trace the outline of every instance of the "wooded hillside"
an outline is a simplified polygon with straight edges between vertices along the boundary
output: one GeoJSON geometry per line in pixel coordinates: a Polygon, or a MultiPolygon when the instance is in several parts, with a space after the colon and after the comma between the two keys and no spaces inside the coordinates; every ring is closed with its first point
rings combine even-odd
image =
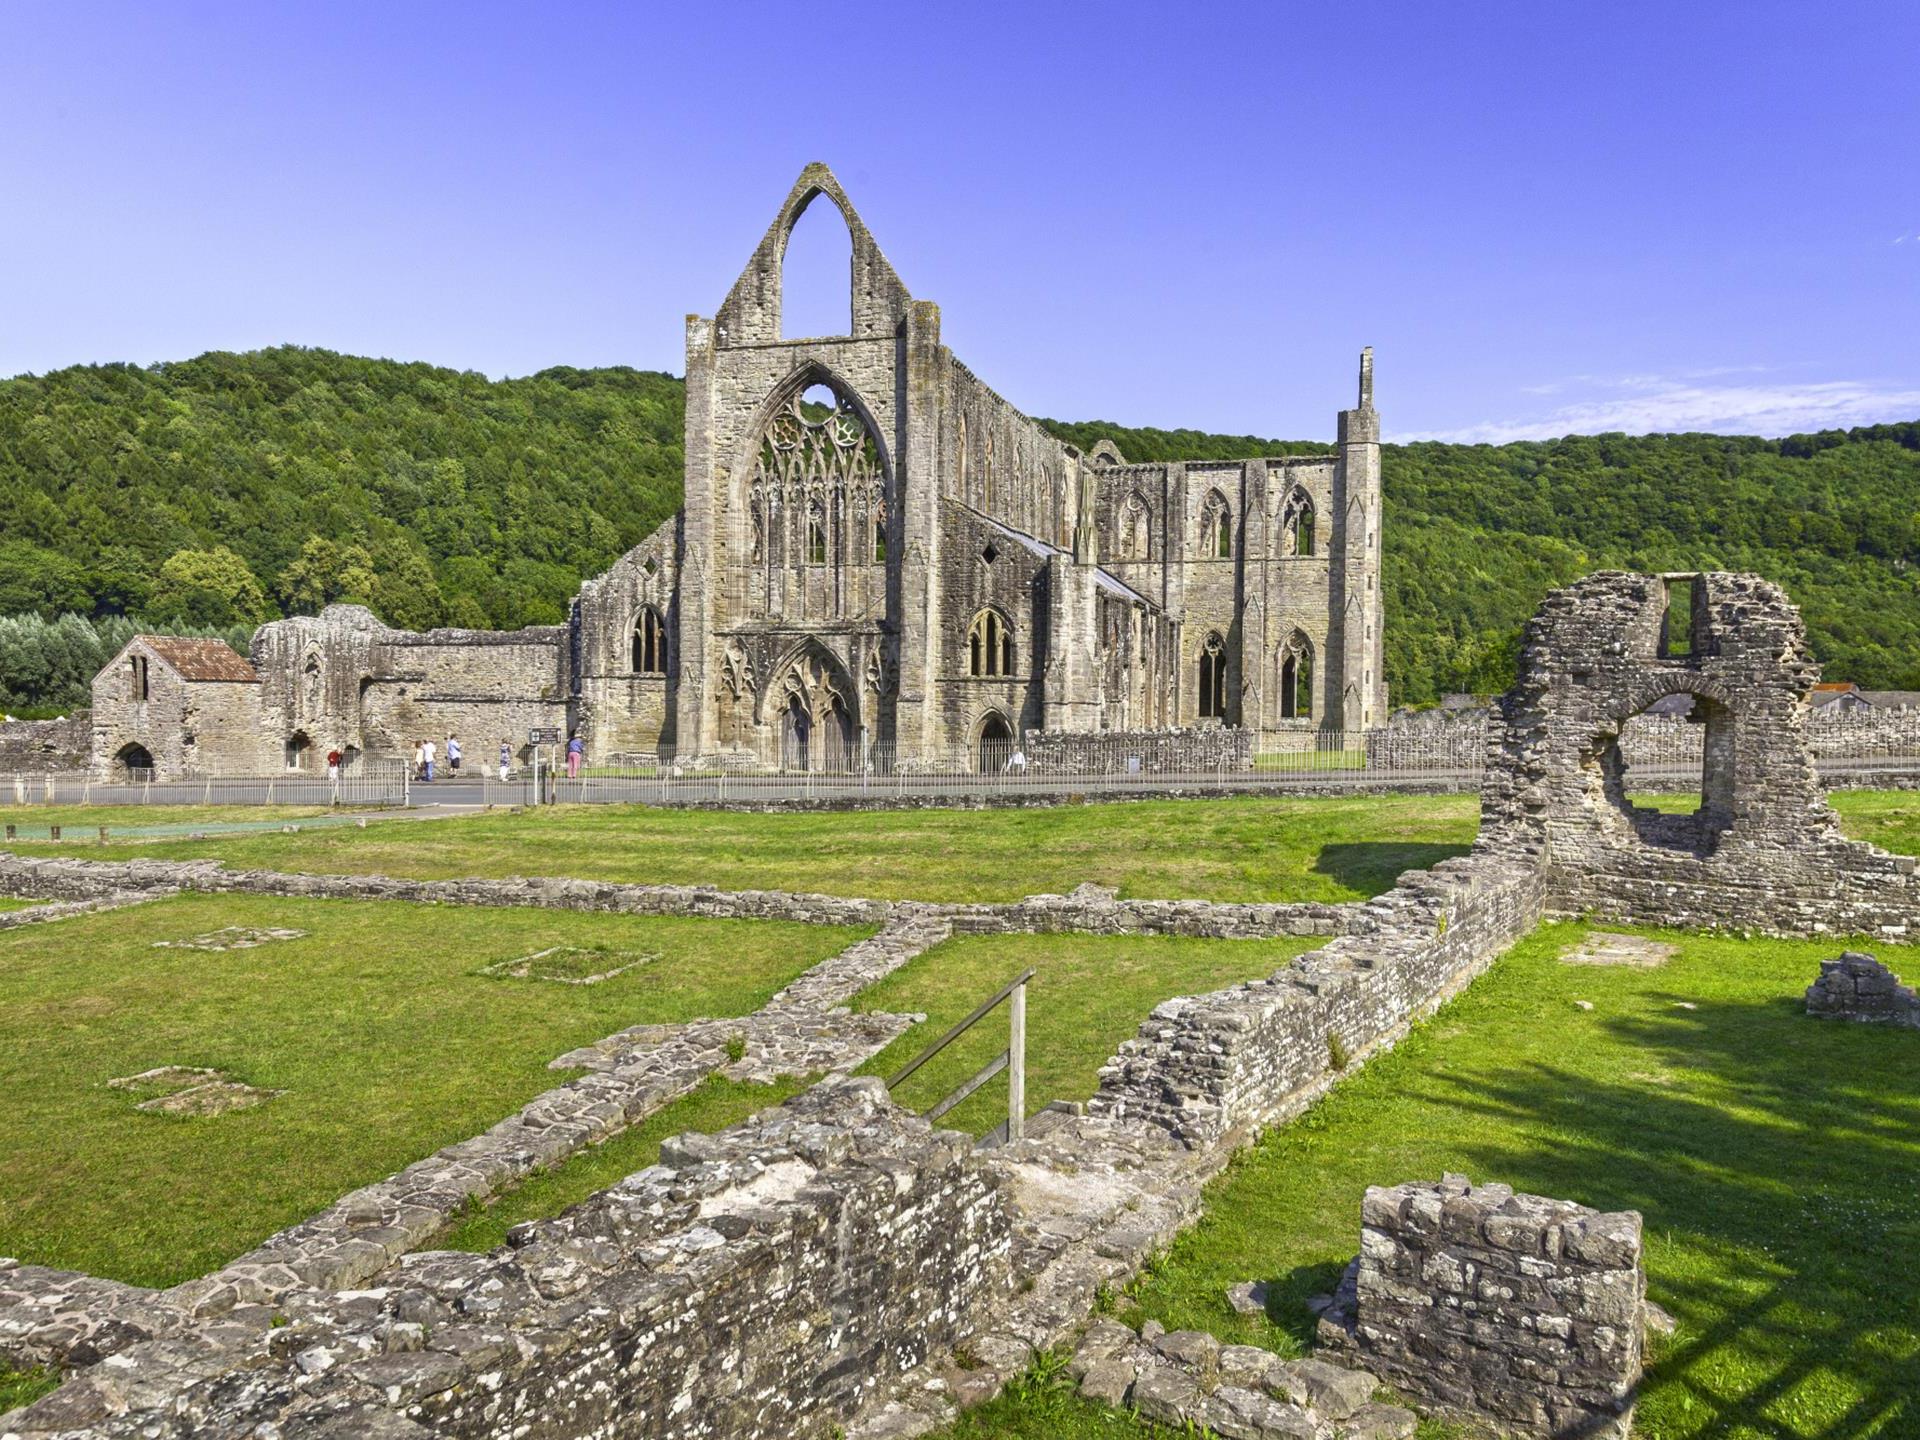
{"type": "MultiPolygon", "coordinates": [[[[0,382],[0,615],[137,616],[156,627],[225,627],[357,599],[396,625],[512,626],[561,620],[573,591],[671,514],[680,500],[682,385],[674,376],[626,369],[554,369],[506,382],[435,367],[288,347],[150,366],[88,366],[0,382]]],[[[1519,626],[1545,590],[1597,567],[1752,569],[1783,582],[1803,607],[1828,674],[1876,687],[1920,688],[1920,596],[1911,567],[1920,554],[1920,423],[1772,440],[1701,435],[1580,437],[1494,447],[1422,443],[1385,448],[1388,677],[1397,703],[1427,703],[1448,691],[1504,686],[1519,626]]],[[[1045,422],[1076,444],[1110,434],[1132,460],[1200,459],[1326,449],[1325,445],[1085,422],[1045,422]]],[[[2,655],[0,703],[20,711],[74,703],[70,665],[37,694],[2,655]]]]}

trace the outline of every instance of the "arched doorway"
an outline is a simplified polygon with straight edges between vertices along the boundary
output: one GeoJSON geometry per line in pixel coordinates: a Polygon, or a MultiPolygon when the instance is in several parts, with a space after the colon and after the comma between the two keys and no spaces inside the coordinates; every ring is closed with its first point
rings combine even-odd
{"type": "Polygon", "coordinates": [[[800,694],[791,694],[781,713],[781,740],[780,763],[782,770],[809,770],[812,719],[800,694]]]}
{"type": "Polygon", "coordinates": [[[830,652],[810,641],[776,672],[777,679],[770,688],[769,704],[777,706],[779,733],[779,764],[787,770],[837,770],[851,768],[858,758],[853,686],[843,666],[830,652]]]}
{"type": "Polygon", "coordinates": [[[977,731],[974,748],[974,767],[977,774],[1000,774],[1006,769],[1013,750],[1013,732],[1006,718],[995,711],[984,718],[977,731]]]}
{"type": "Polygon", "coordinates": [[[115,778],[133,782],[143,782],[154,778],[154,760],[149,750],[138,744],[127,744],[115,756],[115,778]]]}

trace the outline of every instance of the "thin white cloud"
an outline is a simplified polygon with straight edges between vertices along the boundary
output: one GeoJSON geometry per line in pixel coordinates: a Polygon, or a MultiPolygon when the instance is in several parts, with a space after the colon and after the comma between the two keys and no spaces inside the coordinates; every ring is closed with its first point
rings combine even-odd
{"type": "Polygon", "coordinates": [[[1631,433],[1698,432],[1775,436],[1920,418],[1920,389],[1847,380],[1799,384],[1702,385],[1687,377],[1628,376],[1601,383],[1623,393],[1563,405],[1539,416],[1488,421],[1454,430],[1398,434],[1392,439],[1501,444],[1511,441],[1549,439],[1571,434],[1615,432],[1631,433]]]}

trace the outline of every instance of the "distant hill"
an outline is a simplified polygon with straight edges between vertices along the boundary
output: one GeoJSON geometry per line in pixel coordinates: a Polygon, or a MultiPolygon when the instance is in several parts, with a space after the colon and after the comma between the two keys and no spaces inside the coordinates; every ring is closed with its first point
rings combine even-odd
{"type": "MultiPolygon", "coordinates": [[[[393,624],[511,626],[560,620],[575,589],[670,515],[680,502],[683,386],[674,376],[628,369],[553,369],[507,382],[430,366],[285,347],[150,366],[88,366],[0,382],[0,614],[135,615],[170,626],[224,627],[344,599],[365,600],[393,624]]],[[[1385,447],[1387,672],[1397,702],[1426,703],[1451,690],[1495,690],[1507,683],[1520,625],[1545,590],[1598,567],[1751,569],[1784,583],[1803,609],[1828,674],[1880,688],[1920,688],[1920,516],[1920,422],[1773,440],[1705,435],[1597,436],[1496,446],[1423,443],[1385,447]]],[[[1324,444],[1047,420],[1060,436],[1081,445],[1108,434],[1131,460],[1205,459],[1326,449],[1324,444]]],[[[15,709],[73,701],[14,690],[15,709]]]]}

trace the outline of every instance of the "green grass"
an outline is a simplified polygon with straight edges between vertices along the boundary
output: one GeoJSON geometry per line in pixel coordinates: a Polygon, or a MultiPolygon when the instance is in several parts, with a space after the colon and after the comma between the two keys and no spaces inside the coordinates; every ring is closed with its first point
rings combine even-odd
{"type": "Polygon", "coordinates": [[[0,913],[27,908],[39,902],[32,900],[0,897],[0,913]]]}
{"type": "MultiPolygon", "coordinates": [[[[1272,974],[1325,940],[1215,941],[1164,937],[1109,937],[1078,935],[962,936],[939,945],[864,992],[855,1003],[861,1010],[924,1013],[929,1017],[864,1066],[861,1073],[890,1076],[1025,968],[1040,971],[1028,987],[1027,1107],[1030,1114],[1053,1100],[1083,1100],[1096,1090],[1098,1069],[1161,1001],[1272,974]]],[[[1008,1013],[1004,1004],[906,1081],[895,1094],[900,1103],[924,1112],[1008,1046],[1008,1013]]],[[[982,1135],[1006,1117],[1007,1081],[996,1077],[943,1119],[942,1124],[982,1135]]]]}
{"type": "MultiPolygon", "coordinates": [[[[624,806],[562,806],[420,823],[87,846],[95,857],[219,858],[231,865],[330,873],[380,873],[413,878],[546,874],[618,881],[815,890],[834,894],[960,902],[1010,900],[1041,891],[1063,892],[1084,881],[1118,886],[1124,897],[1347,901],[1381,893],[1403,872],[1464,852],[1477,830],[1478,797],[1459,795],[1163,800],[1026,809],[751,814],[624,806]]],[[[1832,797],[1848,832],[1905,853],[1920,853],[1920,793],[1862,791],[1832,797]]],[[[21,853],[59,853],[59,846],[20,844],[21,853]]]]}
{"type": "Polygon", "coordinates": [[[746,1085],[715,1075],[687,1095],[598,1146],[580,1152],[553,1169],[537,1173],[483,1207],[469,1208],[430,1248],[489,1251],[504,1242],[507,1230],[523,1221],[548,1218],[658,1161],[661,1144],[672,1136],[690,1131],[713,1133],[729,1127],[805,1088],[805,1081],[786,1080],[769,1085],[746,1085]]]}
{"type": "Polygon", "coordinates": [[[480,1132],[563,1078],[545,1067],[553,1056],[636,1023],[747,1013],[797,973],[849,944],[860,931],[786,923],[603,916],[542,911],[192,895],[0,935],[0,1254],[143,1284],[168,1284],[205,1272],[281,1228],[445,1145],[480,1132]],[[162,1065],[209,1066],[284,1095],[256,1108],[201,1120],[135,1112],[134,1098],[105,1081],[162,1065]],[[661,957],[604,983],[584,986],[478,976],[480,967],[554,945],[607,946],[661,957]],[[311,931],[308,937],[224,953],[152,946],[231,925],[285,926],[311,931]]]}
{"type": "Polygon", "coordinates": [[[0,1416],[17,1407],[25,1406],[56,1388],[60,1382],[60,1376],[55,1372],[40,1368],[14,1370],[0,1364],[0,1416]]]}
{"type": "MultiPolygon", "coordinates": [[[[1920,1296],[1905,1265],[1920,1235],[1920,1035],[1806,1018],[1800,994],[1836,942],[1739,941],[1665,932],[1681,951],[1657,970],[1568,967],[1557,956],[1581,929],[1566,923],[1542,929],[1392,1053],[1375,1061],[1299,1121],[1269,1134],[1210,1189],[1206,1215],[1133,1288],[1125,1318],[1210,1329],[1225,1338],[1294,1351],[1310,1335],[1306,1297],[1329,1289],[1357,1247],[1359,1202],[1366,1186],[1455,1172],[1610,1209],[1635,1208],[1645,1215],[1650,1295],[1678,1318],[1678,1333],[1655,1341],[1635,1432],[1641,1438],[1911,1435],[1920,1429],[1920,1296]],[[1271,1282],[1270,1319],[1241,1319],[1224,1304],[1225,1287],[1248,1278],[1271,1282]]],[[[1040,1407],[1067,1402],[1037,1395],[967,1421],[957,1436],[1147,1434],[1106,1413],[1042,1429],[1040,1407]]],[[[1876,947],[1895,969],[1920,974],[1920,951],[1876,947]]]]}
{"type": "Polygon", "coordinates": [[[110,843],[117,832],[165,827],[176,829],[198,825],[270,822],[292,822],[339,814],[327,807],[246,805],[94,805],[0,805],[0,825],[14,825],[18,839],[46,843],[50,826],[59,825],[64,830],[60,845],[70,848],[74,843],[95,844],[99,826],[108,826],[110,843]]]}
{"type": "Polygon", "coordinates": [[[617,806],[567,806],[412,824],[103,847],[95,854],[159,858],[216,857],[238,866],[430,878],[551,874],[606,880],[812,890],[836,894],[946,901],[1004,901],[1039,892],[1064,892],[1085,881],[1118,886],[1125,897],[1348,901],[1381,892],[1404,870],[1463,852],[1477,828],[1477,798],[1458,796],[1143,801],[1026,809],[754,814],[617,806]]]}

